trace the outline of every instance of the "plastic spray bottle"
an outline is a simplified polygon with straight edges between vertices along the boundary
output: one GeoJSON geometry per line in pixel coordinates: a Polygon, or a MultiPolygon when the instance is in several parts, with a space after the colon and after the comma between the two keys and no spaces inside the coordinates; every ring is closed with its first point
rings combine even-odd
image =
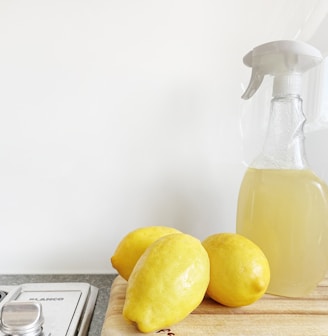
{"type": "Polygon", "coordinates": [[[262,152],[247,169],[239,193],[236,231],[252,240],[262,248],[269,261],[271,272],[271,281],[267,292],[272,294],[293,297],[305,296],[311,292],[324,277],[328,269],[328,187],[308,166],[304,151],[304,138],[303,127],[305,120],[302,108],[301,90],[302,74],[322,61],[322,57],[319,51],[306,43],[295,41],[275,41],[258,46],[244,57],[244,63],[253,69],[249,85],[242,98],[249,99],[259,88],[265,75],[274,76],[270,116],[266,138],[262,152]]]}

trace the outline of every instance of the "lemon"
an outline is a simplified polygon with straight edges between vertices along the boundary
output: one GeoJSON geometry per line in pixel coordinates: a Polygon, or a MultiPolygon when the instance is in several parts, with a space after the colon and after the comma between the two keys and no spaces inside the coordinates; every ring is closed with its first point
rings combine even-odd
{"type": "Polygon", "coordinates": [[[250,240],[238,234],[230,233],[217,233],[208,237],[203,241],[203,245],[208,253],[210,261],[210,283],[207,291],[207,295],[216,301],[224,305],[233,307],[249,305],[259,299],[265,292],[269,284],[270,278],[270,270],[268,260],[260,248],[250,240]]]}
{"type": "Polygon", "coordinates": [[[139,228],[130,232],[121,240],[116,249],[111,259],[111,264],[126,281],[129,277],[135,265],[139,258],[143,253],[149,245],[158,239],[168,234],[180,232],[176,229],[171,227],[163,226],[150,226],[139,228]]]}
{"type": "Polygon", "coordinates": [[[138,329],[142,332],[150,332],[170,326],[180,321],[190,314],[201,302],[205,294],[209,281],[209,259],[206,251],[199,240],[187,234],[181,233],[177,233],[164,236],[152,244],[145,252],[138,261],[130,276],[127,286],[125,303],[123,309],[123,316],[127,319],[136,323],[138,329]]]}

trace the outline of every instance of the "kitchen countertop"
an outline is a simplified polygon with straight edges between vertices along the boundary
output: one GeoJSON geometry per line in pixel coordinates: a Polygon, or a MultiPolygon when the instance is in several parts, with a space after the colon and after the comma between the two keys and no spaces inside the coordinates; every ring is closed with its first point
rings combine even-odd
{"type": "Polygon", "coordinates": [[[88,335],[91,336],[100,336],[108,304],[111,285],[117,274],[49,274],[31,275],[19,274],[17,275],[0,275],[0,285],[18,285],[28,283],[37,283],[60,282],[85,282],[98,288],[99,290],[95,308],[88,335]]]}

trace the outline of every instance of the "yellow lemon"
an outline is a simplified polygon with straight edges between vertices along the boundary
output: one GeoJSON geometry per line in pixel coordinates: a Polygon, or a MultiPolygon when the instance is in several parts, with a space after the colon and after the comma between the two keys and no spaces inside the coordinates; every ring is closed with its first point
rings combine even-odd
{"type": "Polygon", "coordinates": [[[199,240],[187,234],[181,233],[177,233],[164,236],[152,244],[141,257],[137,263],[129,279],[126,292],[126,297],[123,309],[123,316],[127,319],[136,323],[138,328],[142,332],[150,332],[170,326],[180,321],[190,314],[201,302],[205,294],[209,281],[209,259],[206,251],[199,240]]]}
{"type": "Polygon", "coordinates": [[[270,278],[270,270],[268,260],[260,248],[251,241],[243,236],[232,233],[217,233],[208,237],[203,241],[203,245],[208,253],[210,261],[210,283],[207,291],[207,295],[216,301],[224,305],[233,307],[249,305],[259,299],[265,292],[269,284],[270,278]]]}
{"type": "Polygon", "coordinates": [[[121,240],[116,249],[111,259],[111,264],[126,281],[129,277],[136,263],[140,257],[149,245],[158,239],[168,234],[181,232],[176,229],[171,227],[163,226],[150,226],[139,228],[130,232],[121,240]]]}

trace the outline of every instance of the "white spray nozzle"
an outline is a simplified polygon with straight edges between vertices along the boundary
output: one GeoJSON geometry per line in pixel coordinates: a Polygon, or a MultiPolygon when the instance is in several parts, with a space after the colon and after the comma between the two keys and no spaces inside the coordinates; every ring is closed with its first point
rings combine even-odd
{"type": "Polygon", "coordinates": [[[314,67],[320,63],[323,58],[319,50],[310,45],[300,41],[288,40],[282,40],[263,44],[255,48],[243,58],[244,64],[252,68],[252,75],[248,87],[241,98],[248,99],[253,96],[260,86],[265,75],[272,75],[275,77],[273,95],[288,94],[296,94],[300,93],[301,83],[301,74],[314,67]]]}

